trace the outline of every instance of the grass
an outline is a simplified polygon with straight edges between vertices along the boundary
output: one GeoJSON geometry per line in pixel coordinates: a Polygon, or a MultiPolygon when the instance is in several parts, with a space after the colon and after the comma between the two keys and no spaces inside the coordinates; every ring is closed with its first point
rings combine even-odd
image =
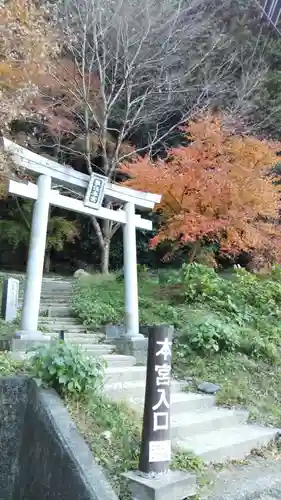
{"type": "MultiPolygon", "coordinates": [[[[124,284],[116,279],[116,275],[110,273],[107,277],[97,274],[87,278],[79,280],[74,289],[73,306],[74,313],[84,324],[92,327],[97,328],[107,323],[114,323],[119,324],[123,322],[124,308],[124,294],[123,290],[124,284]]],[[[148,275],[139,281],[139,299],[140,319],[141,325],[148,325],[160,323],[167,323],[172,324],[177,328],[181,328],[187,321],[193,309],[184,305],[171,303],[166,287],[159,286],[159,282],[148,275]]]]}
{"type": "Polygon", "coordinates": [[[140,428],[137,424],[138,420],[128,409],[125,405],[118,405],[100,397],[93,398],[75,401],[75,399],[67,399],[67,407],[80,432],[89,446],[97,462],[104,468],[110,481],[121,500],[130,499],[123,480],[121,474],[128,470],[137,468],[140,445],[140,428]]]}
{"type": "MultiPolygon", "coordinates": [[[[169,323],[182,333],[175,338],[173,371],[181,378],[192,377],[193,382],[189,386],[189,390],[197,391],[198,382],[205,380],[220,384],[221,389],[217,396],[218,404],[230,407],[235,406],[249,410],[251,420],[270,425],[281,427],[281,393],[280,386],[281,364],[280,346],[281,342],[281,292],[280,269],[275,267],[273,277],[261,279],[242,270],[229,282],[201,266],[187,271],[180,283],[177,272],[172,276],[159,276],[159,280],[147,274],[145,278],[140,279],[139,290],[139,299],[141,324],[169,323]]],[[[110,275],[107,279],[99,274],[77,284],[74,296],[74,308],[76,313],[84,323],[99,326],[105,323],[121,323],[123,316],[123,283],[116,280],[116,276],[110,275]]]]}
{"type": "Polygon", "coordinates": [[[17,361],[13,360],[8,352],[0,352],[0,376],[3,377],[14,375],[20,375],[24,373],[25,372],[24,367],[22,361],[17,361]]]}
{"type": "Polygon", "coordinates": [[[217,395],[217,404],[228,407],[236,407],[246,409],[250,412],[250,420],[280,428],[281,426],[281,390],[280,386],[281,376],[281,358],[274,363],[267,363],[261,360],[255,360],[251,359],[245,355],[228,353],[229,354],[221,354],[203,358],[195,355],[189,357],[175,366],[176,375],[181,378],[192,377],[192,381],[188,386],[188,390],[196,391],[198,385],[202,380],[219,384],[221,388],[217,395]]]}
{"type": "MultiPolygon", "coordinates": [[[[78,429],[86,441],[98,463],[103,467],[120,500],[130,500],[131,497],[127,490],[125,481],[122,477],[122,473],[131,470],[137,470],[140,451],[141,433],[141,424],[139,416],[136,414],[123,403],[115,403],[103,397],[93,396],[91,397],[78,400],[74,398],[67,398],[66,403],[69,412],[75,422],[78,429]]],[[[171,465],[171,469],[179,469],[195,473],[203,477],[205,474],[205,468],[202,461],[191,453],[176,453],[173,457],[171,465]]]]}

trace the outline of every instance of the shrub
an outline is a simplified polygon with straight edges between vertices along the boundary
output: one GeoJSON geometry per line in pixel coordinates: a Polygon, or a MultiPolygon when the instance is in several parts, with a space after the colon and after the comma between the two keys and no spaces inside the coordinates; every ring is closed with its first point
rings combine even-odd
{"type": "MultiPolygon", "coordinates": [[[[166,323],[174,325],[175,329],[182,332],[180,339],[175,341],[177,356],[182,357],[193,351],[203,356],[216,352],[240,352],[256,358],[261,357],[274,360],[278,354],[281,334],[281,282],[276,274],[267,278],[258,276],[238,267],[234,269],[232,279],[225,279],[214,270],[201,264],[184,264],[180,270],[160,271],[158,284],[147,274],[146,279],[139,279],[140,324],[145,325],[166,323]]],[[[74,311],[84,323],[99,327],[106,323],[122,323],[124,315],[124,298],[123,283],[112,277],[94,278],[79,282],[75,288],[74,301],[74,311]]]]}
{"type": "MultiPolygon", "coordinates": [[[[84,282],[79,282],[74,289],[73,308],[76,315],[82,320],[84,324],[91,325],[95,327],[99,327],[107,323],[122,323],[124,315],[124,284],[118,279],[109,279],[105,278],[104,281],[88,280],[84,282]]],[[[149,278],[139,282],[139,294],[140,320],[142,324],[169,323],[176,326],[180,325],[183,314],[169,304],[168,300],[164,300],[157,288],[158,295],[155,293],[157,285],[153,282],[149,282],[149,278]]]]}
{"type": "Polygon", "coordinates": [[[29,356],[26,364],[28,372],[36,381],[38,385],[45,385],[54,388],[58,393],[63,394],[68,392],[80,394],[99,389],[102,383],[103,375],[103,363],[98,359],[89,358],[80,346],[58,341],[43,345],[34,348],[29,352],[29,356]]]}
{"type": "Polygon", "coordinates": [[[258,331],[251,328],[243,328],[240,335],[239,352],[248,356],[252,358],[257,358],[266,359],[271,361],[275,361],[278,357],[278,350],[277,346],[278,342],[270,340],[266,335],[262,336],[258,331]]]}
{"type": "Polygon", "coordinates": [[[194,264],[183,264],[181,272],[181,280],[184,287],[184,293],[187,302],[203,301],[207,299],[212,301],[216,298],[218,299],[223,297],[225,286],[224,282],[217,274],[214,269],[200,264],[192,263],[194,264]]]}
{"type": "Polygon", "coordinates": [[[178,356],[182,357],[192,351],[205,355],[217,351],[236,351],[255,357],[260,357],[274,360],[278,355],[281,333],[280,321],[281,317],[280,303],[281,299],[281,283],[270,276],[265,279],[250,273],[240,267],[235,268],[232,280],[227,280],[219,276],[214,270],[202,265],[193,264],[182,266],[182,293],[186,303],[197,303],[199,307],[207,308],[207,315],[200,314],[195,318],[190,318],[181,338],[181,345],[177,345],[178,356]]]}
{"type": "Polygon", "coordinates": [[[214,270],[197,264],[183,266],[182,272],[183,294],[184,292],[186,302],[199,303],[207,304],[217,310],[228,314],[232,314],[237,321],[251,321],[258,316],[266,315],[271,318],[280,319],[281,315],[281,283],[270,278],[264,279],[250,273],[244,269],[236,268],[232,280],[227,280],[217,275],[214,270]]]}
{"type": "Polygon", "coordinates": [[[275,281],[281,282],[281,265],[279,264],[274,264],[276,265],[272,266],[270,278],[275,281]]]}
{"type": "Polygon", "coordinates": [[[181,270],[175,269],[168,269],[170,270],[164,269],[160,269],[158,272],[158,280],[160,285],[174,284],[178,284],[182,282],[181,275],[181,270]]]}
{"type": "Polygon", "coordinates": [[[235,351],[239,347],[240,341],[240,329],[235,323],[231,322],[226,318],[209,312],[199,311],[196,316],[191,316],[188,323],[175,343],[176,350],[180,352],[179,356],[183,357],[193,352],[201,355],[205,355],[223,351],[235,351]]]}
{"type": "Polygon", "coordinates": [[[75,314],[82,320],[84,324],[99,327],[107,323],[119,323],[123,316],[123,285],[110,276],[102,279],[96,277],[78,282],[74,289],[73,303],[72,303],[75,314]]]}
{"type": "Polygon", "coordinates": [[[12,359],[11,354],[10,352],[0,352],[0,377],[15,375],[23,372],[23,365],[22,361],[17,361],[12,359]]]}

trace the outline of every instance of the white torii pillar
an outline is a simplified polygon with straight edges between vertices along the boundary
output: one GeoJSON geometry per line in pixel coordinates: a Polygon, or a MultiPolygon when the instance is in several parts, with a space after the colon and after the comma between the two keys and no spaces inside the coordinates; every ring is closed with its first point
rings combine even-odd
{"type": "MultiPolygon", "coordinates": [[[[40,302],[45,252],[47,232],[51,190],[51,177],[46,175],[40,175],[37,182],[38,190],[38,195],[33,208],[32,223],[29,248],[21,323],[21,328],[16,336],[27,338],[35,338],[43,336],[38,330],[38,323],[40,308],[40,302]]],[[[129,202],[125,204],[126,222],[123,227],[124,249],[124,283],[125,305],[125,328],[126,336],[131,337],[139,336],[138,282],[137,267],[136,238],[135,207],[134,203],[129,202]]]]}
{"type": "Polygon", "coordinates": [[[37,183],[37,190],[33,183],[24,184],[10,180],[9,185],[9,193],[37,200],[34,204],[25,289],[21,327],[22,331],[17,333],[30,335],[37,333],[46,242],[49,208],[49,204],[87,215],[93,215],[98,218],[111,220],[123,224],[124,237],[125,313],[126,334],[127,339],[131,338],[144,337],[139,332],[138,287],[136,247],[136,227],[152,230],[152,222],[135,215],[135,206],[145,209],[152,209],[161,199],[160,195],[133,190],[127,187],[109,183],[105,177],[105,184],[104,195],[125,203],[125,210],[117,211],[101,206],[95,206],[96,202],[91,202],[91,206],[87,205],[84,198],[84,202],[62,195],[58,192],[51,190],[51,178],[67,186],[73,186],[80,192],[92,191],[91,177],[66,166],[45,158],[14,143],[6,138],[2,138],[4,149],[10,152],[16,164],[40,176],[37,183]]]}
{"type": "Polygon", "coordinates": [[[125,306],[125,332],[128,337],[134,337],[139,335],[139,319],[138,296],[138,286],[137,263],[136,231],[135,218],[135,205],[131,202],[125,203],[126,223],[123,227],[123,247],[124,269],[124,284],[125,306]]]}
{"type": "Polygon", "coordinates": [[[16,336],[32,338],[42,337],[42,333],[38,331],[38,322],[40,307],[41,292],[44,264],[46,242],[48,222],[51,188],[51,177],[47,175],[40,175],[37,182],[38,190],[38,196],[33,208],[32,223],[29,247],[27,268],[25,284],[23,306],[21,321],[21,329],[16,336]]]}

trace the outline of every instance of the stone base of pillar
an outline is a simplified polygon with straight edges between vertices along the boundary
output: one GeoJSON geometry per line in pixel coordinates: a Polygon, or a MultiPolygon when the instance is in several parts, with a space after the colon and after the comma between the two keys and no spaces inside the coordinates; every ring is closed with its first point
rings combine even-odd
{"type": "Polygon", "coordinates": [[[116,349],[117,353],[125,355],[134,356],[136,359],[138,365],[146,365],[147,359],[148,339],[140,334],[130,337],[125,336],[113,339],[112,342],[116,345],[116,349]]]}
{"type": "Polygon", "coordinates": [[[47,336],[40,331],[30,331],[20,330],[16,332],[15,337],[17,339],[37,341],[51,340],[51,336],[47,336]]]}
{"type": "Polygon", "coordinates": [[[195,495],[197,491],[196,480],[196,476],[193,474],[186,473],[182,471],[170,471],[166,474],[158,475],[155,477],[143,474],[138,471],[131,471],[121,475],[127,479],[129,489],[132,495],[132,500],[183,500],[195,495]]]}

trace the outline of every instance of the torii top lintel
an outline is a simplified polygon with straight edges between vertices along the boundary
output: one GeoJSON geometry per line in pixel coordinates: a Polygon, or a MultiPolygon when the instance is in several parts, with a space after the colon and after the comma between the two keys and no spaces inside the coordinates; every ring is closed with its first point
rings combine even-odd
{"type": "MultiPolygon", "coordinates": [[[[85,193],[90,180],[90,176],[75,170],[71,167],[63,165],[32,152],[24,147],[20,146],[6,138],[2,137],[2,142],[5,151],[11,154],[14,162],[28,171],[38,174],[43,174],[48,175],[58,182],[63,186],[70,188],[81,193],[85,193]]],[[[105,195],[107,198],[134,203],[137,208],[142,209],[152,209],[155,205],[161,201],[161,195],[149,193],[131,189],[120,185],[107,182],[105,189],[105,195]]]]}

